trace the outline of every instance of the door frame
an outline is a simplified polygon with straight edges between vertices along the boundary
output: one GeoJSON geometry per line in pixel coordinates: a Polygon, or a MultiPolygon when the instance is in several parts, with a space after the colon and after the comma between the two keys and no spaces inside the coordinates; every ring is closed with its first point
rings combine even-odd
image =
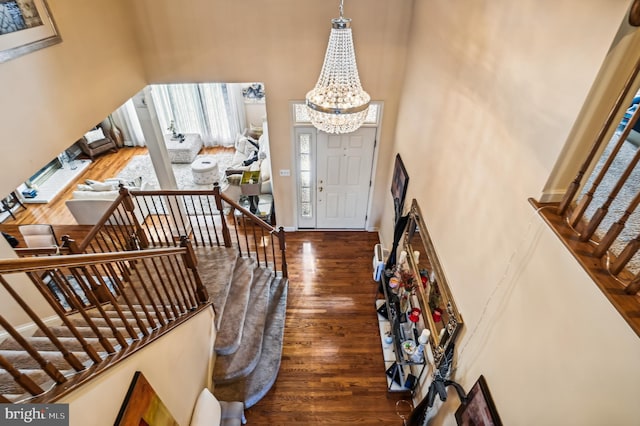
{"type": "MultiPolygon", "coordinates": [[[[294,226],[295,230],[300,229],[299,210],[300,200],[299,189],[299,151],[297,141],[298,129],[306,129],[313,130],[312,145],[315,154],[317,139],[317,131],[309,121],[304,119],[304,114],[300,115],[299,111],[304,109],[305,105],[305,101],[290,101],[291,123],[291,139],[293,148],[292,151],[292,163],[293,183],[292,188],[294,204],[294,226]]],[[[375,194],[376,176],[378,160],[384,103],[383,101],[372,101],[370,105],[375,105],[376,109],[375,118],[364,123],[362,127],[371,127],[376,129],[370,178],[372,183],[369,187],[365,224],[364,231],[376,231],[371,222],[373,203],[373,195],[375,194]]],[[[315,200],[316,185],[317,183],[314,175],[312,177],[312,186],[313,184],[312,196],[315,200]]],[[[303,228],[306,230],[318,229],[314,226],[313,228],[303,228]]]]}

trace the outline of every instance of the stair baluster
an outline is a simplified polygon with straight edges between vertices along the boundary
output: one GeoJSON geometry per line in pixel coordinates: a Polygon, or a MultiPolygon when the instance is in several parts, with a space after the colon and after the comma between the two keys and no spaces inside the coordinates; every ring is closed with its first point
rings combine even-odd
{"type": "Polygon", "coordinates": [[[265,242],[265,230],[262,228],[260,228],[261,236],[260,242],[262,246],[263,249],[264,263],[265,268],[268,268],[268,264],[267,249],[265,242]]]}
{"type": "MultiPolygon", "coordinates": [[[[26,390],[32,395],[39,395],[45,391],[33,381],[30,377],[23,373],[18,370],[2,356],[0,356],[0,366],[8,372],[20,386],[26,390]]],[[[12,402],[2,396],[0,402],[7,403],[12,402]]]]}
{"type": "Polygon", "coordinates": [[[3,315],[0,314],[0,326],[28,353],[41,367],[49,376],[59,384],[63,383],[67,380],[61,372],[51,363],[43,358],[38,351],[8,322],[3,315]]]}
{"type": "Polygon", "coordinates": [[[281,261],[281,268],[283,278],[288,278],[288,274],[286,256],[286,245],[284,228],[280,227],[277,234],[279,242],[279,247],[282,258],[281,261]]]}
{"type": "Polygon", "coordinates": [[[16,301],[29,317],[50,340],[63,355],[65,359],[76,371],[81,371],[85,368],[77,358],[63,346],[59,339],[55,336],[38,316],[7,282],[4,277],[0,277],[0,282],[5,289],[11,296],[16,301]]]}
{"type": "MultiPolygon", "coordinates": [[[[161,312],[149,290],[146,279],[144,279],[149,277],[143,278],[137,263],[133,263],[132,267],[147,298],[154,310],[156,314],[157,320],[160,324],[162,326],[166,325],[167,321],[163,317],[161,312]]],[[[143,307],[147,305],[146,301],[141,300],[141,304],[143,307]]],[[[144,260],[141,260],[141,262],[146,269],[144,260]]],[[[165,315],[166,313],[166,307],[165,309],[165,315]]]]}
{"type": "MultiPolygon", "coordinates": [[[[160,284],[163,290],[166,297],[166,301],[163,301],[163,305],[165,306],[169,305],[174,314],[174,318],[178,318],[182,312],[180,307],[180,303],[174,287],[170,281],[167,287],[167,281],[160,279],[160,284]],[[173,298],[169,291],[170,289],[173,293],[173,298]]],[[[160,269],[156,263],[156,262],[160,261],[160,266],[164,272],[164,276],[169,276],[167,274],[166,263],[163,259],[158,259],[154,258],[150,260],[152,264],[156,273],[159,277],[163,276],[160,269]]]]}
{"type": "MultiPolygon", "coordinates": [[[[86,269],[83,267],[81,268],[70,268],[70,271],[85,294],[92,304],[100,313],[105,320],[108,326],[111,330],[114,336],[118,342],[123,348],[128,346],[126,340],[118,328],[113,323],[111,319],[106,314],[102,305],[102,301],[97,296],[93,288],[96,286],[87,284],[88,283],[94,283],[94,277],[87,273],[86,269]]],[[[105,339],[103,334],[97,326],[95,331],[99,338],[100,339],[105,339]]]]}
{"type": "Polygon", "coordinates": [[[181,278],[177,283],[173,283],[179,290],[187,310],[193,310],[199,304],[196,300],[194,291],[190,281],[190,277],[188,273],[185,275],[184,258],[181,263],[179,259],[175,258],[176,259],[170,259],[169,263],[173,276],[180,276],[181,278]]]}
{"type": "Polygon", "coordinates": [[[65,275],[57,268],[53,273],[55,280],[68,302],[83,318],[95,334],[103,348],[109,353],[114,353],[115,350],[109,341],[103,335],[87,313],[83,302],[78,296],[73,289],[73,287],[65,275]]]}
{"type": "Polygon", "coordinates": [[[90,345],[71,322],[59,302],[54,297],[38,273],[30,272],[28,274],[31,279],[35,283],[36,287],[49,303],[49,304],[55,311],[64,324],[70,331],[78,341],[85,352],[95,364],[103,360],[98,354],[94,347],[90,345]]]}
{"type": "MultiPolygon", "coordinates": [[[[123,298],[130,312],[133,316],[140,331],[144,336],[148,336],[149,332],[143,321],[141,319],[133,305],[122,283],[115,272],[115,270],[111,264],[107,264],[107,268],[114,279],[114,283],[119,289],[121,297],[123,298]]],[[[143,309],[147,319],[152,328],[155,328],[155,324],[152,318],[146,309],[143,309]]],[[[141,299],[137,291],[135,286],[129,287],[138,301],[138,303],[142,305],[141,299]]]]}
{"type": "MultiPolygon", "coordinates": [[[[167,307],[168,302],[165,300],[163,298],[160,288],[164,288],[166,292],[166,288],[159,275],[156,270],[156,274],[152,274],[147,261],[146,260],[141,263],[146,273],[146,281],[150,283],[157,297],[158,301],[156,305],[161,306],[164,312],[167,323],[172,321],[172,316],[168,306],[167,307]],[[157,284],[160,282],[160,285],[157,284]]],[[[175,309],[172,305],[171,307],[175,315],[175,309]]],[[[164,293],[166,294],[168,299],[168,293],[164,293]]]]}
{"type": "MultiPolygon", "coordinates": [[[[127,332],[132,339],[138,339],[138,335],[133,329],[127,320],[119,304],[116,300],[113,294],[108,289],[108,285],[105,279],[102,274],[95,265],[91,265],[91,274],[87,276],[93,276],[99,283],[101,288],[106,289],[105,293],[107,293],[108,301],[118,315],[118,316],[122,321],[125,328],[127,332]]],[[[117,329],[117,333],[121,335],[119,330],[111,320],[109,320],[106,322],[115,328],[114,333],[117,329]]],[[[110,280],[114,280],[114,276],[109,276],[110,280]]],[[[84,267],[83,269],[86,274],[86,270],[84,267]]]]}
{"type": "MultiPolygon", "coordinates": [[[[194,251],[192,246],[188,238],[182,236],[181,241],[181,247],[186,248],[186,252],[183,256],[184,263],[189,270],[193,273],[193,278],[195,279],[195,284],[197,296],[197,300],[201,303],[205,303],[209,298],[206,288],[202,282],[201,278],[197,272],[197,258],[194,251]]],[[[192,277],[190,274],[189,277],[192,277]]]]}
{"type": "Polygon", "coordinates": [[[224,211],[222,203],[222,200],[220,192],[220,185],[216,182],[213,190],[216,202],[216,206],[220,214],[221,220],[223,239],[225,247],[231,247],[231,238],[229,229],[225,219],[224,211]]]}

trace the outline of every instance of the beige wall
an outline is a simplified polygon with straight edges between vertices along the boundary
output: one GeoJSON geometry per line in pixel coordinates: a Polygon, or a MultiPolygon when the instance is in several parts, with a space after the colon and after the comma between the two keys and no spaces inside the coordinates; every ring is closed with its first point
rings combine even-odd
{"type": "MultiPolygon", "coordinates": [[[[265,83],[275,197],[278,225],[295,226],[293,191],[294,177],[279,177],[278,169],[294,169],[289,100],[302,100],[317,80],[327,45],[331,19],[338,16],[338,2],[282,0],[274,1],[250,0],[235,2],[224,0],[178,2],[163,0],[144,0],[133,3],[137,13],[143,55],[150,83],[208,81],[242,82],[260,81],[265,83]]],[[[381,138],[378,176],[381,180],[388,172],[393,142],[392,138],[401,84],[410,16],[414,0],[351,0],[345,4],[345,16],[353,19],[354,41],[362,83],[373,99],[385,101],[385,112],[381,138]]],[[[376,188],[374,204],[380,204],[388,191],[385,185],[376,188]]],[[[379,211],[374,208],[372,223],[379,224],[379,211]]]]}
{"type": "MultiPolygon", "coordinates": [[[[577,1],[441,0],[352,0],[346,3],[346,15],[354,19],[354,34],[362,82],[374,99],[386,102],[373,210],[386,246],[390,242],[392,214],[388,191],[393,154],[400,151],[410,176],[408,199],[417,197],[466,324],[458,344],[455,378],[468,388],[480,374],[485,374],[505,424],[634,424],[640,411],[632,395],[640,376],[640,342],[529,205],[526,198],[540,196],[627,7],[628,0],[597,0],[577,1]]],[[[7,83],[0,104],[3,115],[3,153],[7,159],[0,172],[2,189],[7,192],[147,83],[202,81],[265,81],[279,225],[293,225],[292,178],[279,178],[277,169],[293,169],[289,101],[302,99],[317,79],[329,31],[329,19],[337,15],[336,2],[276,0],[170,2],[166,0],[114,1],[49,0],[63,38],[63,43],[0,65],[0,77],[7,83]],[[133,7],[135,23],[128,16],[133,7]]],[[[95,409],[100,394],[124,395],[128,380],[137,367],[151,368],[152,382],[184,421],[189,408],[166,372],[169,368],[148,354],[121,375],[114,370],[95,382],[91,392],[71,398],[95,409]]],[[[122,399],[115,397],[104,410],[112,414],[122,399]]],[[[458,402],[453,397],[441,412],[451,414],[458,402]]],[[[198,384],[190,387],[190,400],[198,384]]],[[[454,423],[450,415],[443,422],[454,423]]]]}
{"type": "Polygon", "coordinates": [[[63,40],[61,43],[0,64],[0,79],[3,83],[0,104],[2,115],[2,139],[0,143],[3,161],[0,170],[0,194],[8,193],[60,152],[72,144],[86,131],[100,121],[146,84],[130,17],[130,3],[123,0],[49,0],[49,5],[63,40]]]}
{"type": "MultiPolygon", "coordinates": [[[[395,141],[410,176],[408,199],[418,199],[459,308],[466,323],[457,345],[455,378],[468,389],[481,373],[486,377],[504,424],[523,425],[592,425],[637,423],[640,407],[635,401],[635,390],[640,379],[640,341],[527,202],[527,197],[539,197],[630,2],[618,0],[561,1],[457,0],[416,1],[395,141]]],[[[451,415],[459,403],[453,396],[438,415],[444,424],[456,424],[451,415]]],[[[385,203],[382,234],[387,246],[391,238],[391,203],[385,203]]]]}
{"type": "Polygon", "coordinates": [[[214,318],[213,309],[207,309],[150,345],[121,362],[58,402],[70,404],[70,426],[102,425],[113,424],[116,418],[135,372],[140,370],[180,425],[188,425],[197,396],[204,387],[209,386],[212,375],[211,360],[215,338],[214,318]]]}

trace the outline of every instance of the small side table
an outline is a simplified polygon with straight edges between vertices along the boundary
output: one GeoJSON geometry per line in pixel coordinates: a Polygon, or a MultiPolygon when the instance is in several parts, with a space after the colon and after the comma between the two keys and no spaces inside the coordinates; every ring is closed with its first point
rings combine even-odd
{"type": "Polygon", "coordinates": [[[16,218],[12,210],[12,208],[18,205],[21,207],[26,209],[25,205],[24,205],[15,191],[12,191],[8,196],[0,200],[0,204],[2,208],[1,212],[7,212],[15,220],[16,218]]]}
{"type": "MultiPolygon", "coordinates": [[[[273,225],[272,221],[273,211],[273,198],[272,194],[263,194],[255,196],[241,196],[238,203],[243,207],[249,210],[259,218],[268,223],[273,225]],[[253,212],[251,206],[251,197],[257,197],[257,207],[253,212]]],[[[238,217],[242,214],[238,211],[234,212],[238,217]]]]}

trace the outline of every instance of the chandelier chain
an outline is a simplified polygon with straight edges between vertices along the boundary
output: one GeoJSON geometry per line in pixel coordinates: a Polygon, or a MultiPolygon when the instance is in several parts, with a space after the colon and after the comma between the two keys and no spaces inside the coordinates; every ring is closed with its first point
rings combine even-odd
{"type": "Polygon", "coordinates": [[[315,87],[307,93],[306,100],[308,111],[312,124],[317,128],[328,133],[351,133],[361,126],[367,114],[371,96],[363,90],[360,81],[356,61],[351,28],[351,20],[343,17],[344,0],[340,0],[340,19],[331,19],[332,27],[324,62],[320,75],[315,87]]]}

